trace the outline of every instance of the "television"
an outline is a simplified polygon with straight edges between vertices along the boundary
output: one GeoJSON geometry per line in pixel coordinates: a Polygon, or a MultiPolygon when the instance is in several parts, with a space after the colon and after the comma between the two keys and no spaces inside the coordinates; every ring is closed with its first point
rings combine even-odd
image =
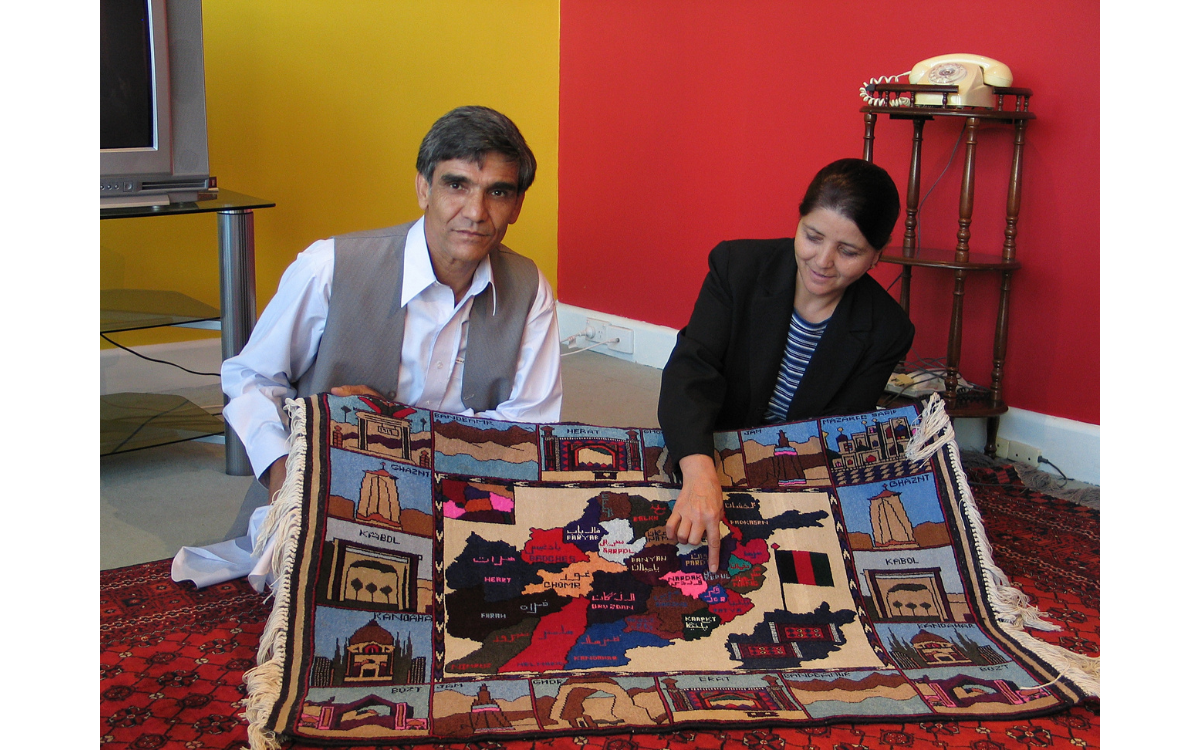
{"type": "Polygon", "coordinates": [[[211,196],[217,181],[209,174],[201,0],[101,0],[100,27],[100,207],[159,205],[192,201],[211,196]]]}

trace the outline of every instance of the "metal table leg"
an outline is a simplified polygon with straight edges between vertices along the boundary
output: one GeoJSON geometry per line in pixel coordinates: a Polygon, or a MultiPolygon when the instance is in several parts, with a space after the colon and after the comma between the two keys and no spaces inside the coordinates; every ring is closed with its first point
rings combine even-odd
{"type": "MultiPolygon", "coordinates": [[[[256,298],[253,212],[248,210],[218,211],[218,237],[219,251],[222,341],[222,361],[238,354],[247,342],[256,320],[256,298]]],[[[250,476],[253,471],[244,446],[232,428],[226,425],[225,434],[226,471],[227,475],[250,476]]]]}

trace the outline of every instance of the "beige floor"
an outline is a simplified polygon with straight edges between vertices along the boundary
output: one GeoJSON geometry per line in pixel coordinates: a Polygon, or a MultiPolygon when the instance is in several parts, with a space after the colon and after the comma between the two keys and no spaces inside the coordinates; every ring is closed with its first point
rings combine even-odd
{"type": "MultiPolygon", "coordinates": [[[[244,535],[251,508],[242,505],[250,477],[228,477],[224,472],[224,448],[221,444],[193,441],[101,458],[101,570],[173,557],[181,546],[200,546],[244,535]]],[[[610,426],[658,427],[656,411],[661,372],[655,368],[633,364],[593,352],[575,351],[562,359],[564,388],[563,420],[610,426]]]]}

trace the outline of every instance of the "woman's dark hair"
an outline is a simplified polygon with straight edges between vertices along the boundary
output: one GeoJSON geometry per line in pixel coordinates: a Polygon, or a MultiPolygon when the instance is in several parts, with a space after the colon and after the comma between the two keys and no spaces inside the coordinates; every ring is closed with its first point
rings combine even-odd
{"type": "Polygon", "coordinates": [[[431,184],[437,164],[447,160],[464,159],[482,165],[487,154],[493,151],[518,164],[517,192],[523,194],[533,182],[536,170],[536,160],[517,127],[508,117],[493,109],[480,106],[466,106],[454,109],[436,121],[424,138],[419,148],[416,166],[418,172],[431,184]]]}
{"type": "Polygon", "coordinates": [[[819,171],[810,184],[799,207],[799,212],[802,217],[819,208],[831,210],[853,221],[870,245],[880,251],[888,242],[900,212],[899,194],[894,182],[885,169],[861,159],[847,158],[833,162],[819,171]]]}

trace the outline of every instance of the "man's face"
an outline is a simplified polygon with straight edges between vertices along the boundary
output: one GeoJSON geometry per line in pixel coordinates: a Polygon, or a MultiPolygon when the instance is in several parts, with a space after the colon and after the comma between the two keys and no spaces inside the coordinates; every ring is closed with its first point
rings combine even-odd
{"type": "Polygon", "coordinates": [[[485,157],[482,165],[463,159],[446,160],[437,164],[431,183],[418,173],[416,180],[418,202],[425,215],[425,233],[435,273],[446,284],[443,274],[458,275],[473,270],[489,252],[500,245],[509,225],[518,219],[524,196],[517,191],[518,163],[491,151],[485,157]]]}

